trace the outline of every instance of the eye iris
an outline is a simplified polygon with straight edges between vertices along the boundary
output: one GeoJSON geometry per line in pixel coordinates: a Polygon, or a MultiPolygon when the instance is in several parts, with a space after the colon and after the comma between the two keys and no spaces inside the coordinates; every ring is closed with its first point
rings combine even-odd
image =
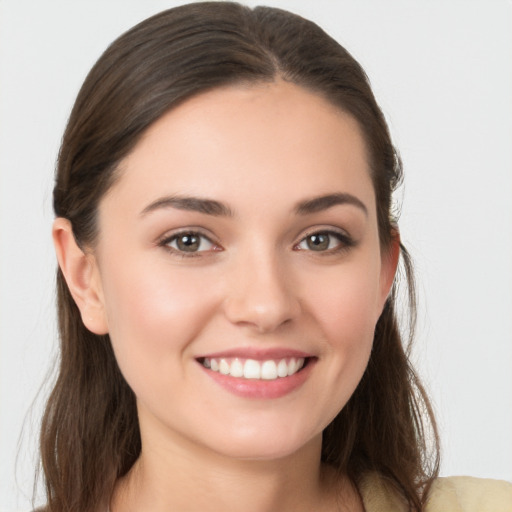
{"type": "Polygon", "coordinates": [[[317,234],[311,235],[307,237],[307,244],[308,248],[314,251],[322,251],[328,249],[330,240],[328,234],[317,234]]]}
{"type": "Polygon", "coordinates": [[[180,235],[177,239],[176,243],[179,250],[187,252],[193,252],[198,250],[200,245],[200,237],[196,235],[192,234],[187,234],[183,235],[180,235]]]}

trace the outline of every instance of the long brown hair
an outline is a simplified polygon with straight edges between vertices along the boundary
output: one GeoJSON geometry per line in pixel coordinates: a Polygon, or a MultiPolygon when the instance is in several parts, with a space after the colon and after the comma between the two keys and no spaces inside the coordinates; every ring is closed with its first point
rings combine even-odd
{"type": "MultiPolygon", "coordinates": [[[[93,247],[97,233],[97,204],[118,177],[117,165],[129,154],[147,128],[170,109],[194,95],[226,84],[287,80],[322,96],[357,119],[366,141],[375,193],[381,246],[386,249],[397,232],[392,219],[392,193],[402,180],[402,167],[383,116],[375,100],[363,69],[343,47],[310,21],[279,9],[263,7],[253,9],[229,2],[207,2],[176,7],[145,20],[118,38],[103,54],[88,75],[78,95],[66,128],[59,155],[54,192],[54,212],[70,220],[77,243],[83,247],[93,247]]],[[[49,512],[90,512],[106,507],[116,480],[127,472],[140,454],[141,446],[134,394],[119,371],[108,335],[97,336],[86,329],[59,269],[57,279],[60,342],[60,369],[43,418],[41,436],[41,454],[49,512]]],[[[351,399],[323,434],[322,460],[357,480],[368,471],[377,471],[395,485],[413,510],[422,510],[425,493],[438,470],[438,443],[434,419],[428,399],[409,362],[395,314],[395,287],[376,326],[373,349],[366,372],[351,399]],[[433,437],[433,450],[428,450],[430,433],[433,437]]],[[[415,308],[410,258],[402,245],[402,263],[409,286],[411,315],[415,308]]]]}

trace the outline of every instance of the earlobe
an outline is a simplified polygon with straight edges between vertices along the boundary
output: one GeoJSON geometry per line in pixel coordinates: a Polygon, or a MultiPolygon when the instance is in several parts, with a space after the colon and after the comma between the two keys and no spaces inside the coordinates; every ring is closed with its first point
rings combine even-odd
{"type": "Polygon", "coordinates": [[[54,244],[59,265],[71,294],[80,311],[83,323],[92,332],[99,335],[108,333],[108,329],[100,278],[95,257],[91,254],[87,254],[77,245],[70,221],[63,218],[57,218],[54,222],[52,232],[54,244]]]}

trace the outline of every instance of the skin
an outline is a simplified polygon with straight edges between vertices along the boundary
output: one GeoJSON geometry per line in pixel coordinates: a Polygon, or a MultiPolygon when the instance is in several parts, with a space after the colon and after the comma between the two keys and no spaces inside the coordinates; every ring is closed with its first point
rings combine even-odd
{"type": "Polygon", "coordinates": [[[59,262],[87,327],[96,334],[109,333],[121,371],[136,394],[142,439],[142,454],[130,473],[118,483],[111,504],[112,512],[135,510],[283,510],[337,510],[341,502],[351,510],[363,510],[357,492],[347,479],[334,476],[320,464],[321,433],[352,395],[367,365],[375,327],[392,284],[398,257],[398,241],[384,252],[379,244],[374,191],[370,177],[364,141],[356,121],[318,96],[290,83],[279,81],[267,84],[221,88],[193,97],[155,122],[120,167],[121,177],[101,201],[99,211],[99,237],[95,247],[83,253],[74,242],[68,221],[57,218],[53,229],[59,262]],[[303,384],[283,396],[271,399],[238,397],[215,382],[196,358],[219,351],[245,349],[296,349],[311,355],[313,363],[303,384]],[[163,198],[180,196],[221,201],[231,215],[213,215],[157,202],[163,198]],[[356,201],[323,206],[317,211],[297,212],[297,204],[335,192],[352,196],[356,201]],[[197,251],[183,254],[174,235],[183,231],[205,235],[197,251]],[[330,232],[328,248],[312,246],[310,234],[330,232]]]}

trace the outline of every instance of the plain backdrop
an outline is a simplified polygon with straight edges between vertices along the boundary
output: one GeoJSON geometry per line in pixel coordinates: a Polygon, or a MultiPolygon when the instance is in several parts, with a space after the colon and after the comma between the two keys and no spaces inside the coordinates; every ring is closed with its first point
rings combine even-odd
{"type": "MultiPolygon", "coordinates": [[[[363,0],[275,0],[267,2],[312,18],[352,52],[367,71],[404,161],[406,181],[397,198],[402,204],[401,233],[416,262],[419,297],[419,326],[414,359],[432,397],[438,416],[443,448],[442,474],[466,474],[512,480],[512,2],[504,0],[439,0],[435,1],[363,0]]],[[[46,391],[37,394],[56,352],[53,280],[56,262],[50,240],[52,174],[61,136],[76,93],[90,67],[113,39],[142,19],[179,2],[150,0],[81,1],[0,0],[0,511],[29,510],[37,448],[37,428],[46,391]]]]}

